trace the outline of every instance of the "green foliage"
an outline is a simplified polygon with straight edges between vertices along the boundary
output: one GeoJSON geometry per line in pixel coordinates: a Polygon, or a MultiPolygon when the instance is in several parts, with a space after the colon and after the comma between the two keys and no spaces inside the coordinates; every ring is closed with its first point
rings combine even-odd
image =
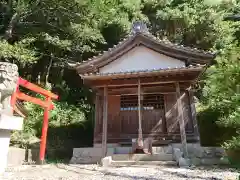
{"type": "Polygon", "coordinates": [[[231,139],[233,135],[234,137],[236,134],[236,129],[232,127],[225,127],[219,126],[218,121],[221,115],[221,113],[216,109],[208,107],[205,106],[200,109],[198,109],[197,120],[198,120],[198,124],[200,135],[201,145],[204,146],[208,147],[211,146],[221,146],[223,142],[227,139],[231,139]]]}
{"type": "Polygon", "coordinates": [[[221,122],[227,126],[228,126],[227,120],[231,126],[234,124],[240,124],[240,122],[233,122],[239,119],[240,97],[240,93],[239,89],[240,83],[240,64],[239,57],[240,59],[239,53],[240,47],[235,48],[230,50],[224,55],[218,59],[218,64],[214,67],[214,71],[211,74],[206,81],[206,85],[204,89],[205,95],[208,99],[207,101],[211,107],[215,107],[222,113],[221,122]]]}
{"type": "MultiPolygon", "coordinates": [[[[21,131],[17,131],[12,134],[11,141],[12,143],[21,147],[28,147],[37,143],[38,143],[41,136],[41,132],[43,119],[43,113],[44,111],[40,106],[36,105],[26,102],[24,106],[29,113],[27,117],[24,121],[24,129],[21,131]]],[[[54,128],[64,126],[72,125],[74,124],[83,125],[86,120],[85,114],[84,113],[81,107],[81,105],[77,106],[70,105],[66,102],[54,102],[54,108],[55,109],[50,112],[49,121],[49,128],[54,128]]]]}
{"type": "MultiPolygon", "coordinates": [[[[1,0],[0,5],[0,60],[18,63],[20,75],[34,83],[42,84],[44,88],[51,83],[52,90],[60,96],[60,101],[54,102],[55,108],[51,113],[49,137],[53,137],[51,144],[57,148],[71,145],[62,141],[76,137],[83,137],[80,141],[90,141],[92,133],[92,93],[84,87],[82,82],[76,72],[69,70],[66,66],[66,61],[80,62],[114,45],[127,34],[133,21],[140,20],[147,22],[151,33],[161,38],[166,38],[173,42],[206,50],[218,50],[216,64],[205,73],[205,81],[201,83],[204,89],[199,92],[201,99],[201,107],[203,107],[199,113],[199,120],[201,135],[206,144],[218,144],[236,134],[239,128],[239,104],[240,100],[239,93],[239,78],[240,73],[239,54],[239,39],[240,35],[239,22],[229,21],[222,21],[226,15],[238,13],[240,9],[239,1],[221,1],[193,0],[66,0],[1,0]],[[80,124],[83,129],[79,130],[84,134],[76,134],[78,128],[75,124],[80,124]]],[[[43,110],[39,107],[25,102],[29,114],[24,123],[24,130],[20,132],[14,132],[12,136],[12,143],[22,146],[28,146],[38,142],[41,132],[41,124],[43,116],[43,110]]]]}
{"type": "Polygon", "coordinates": [[[162,37],[166,37],[171,41],[202,49],[222,49],[232,43],[234,39],[234,33],[236,30],[234,27],[237,22],[230,22],[222,21],[222,19],[227,12],[232,8],[236,6],[236,4],[228,4],[228,6],[221,4],[217,4],[213,6],[210,6],[201,0],[197,0],[181,1],[175,0],[151,1],[145,0],[145,7],[143,12],[149,17],[152,26],[152,30],[157,36],[162,37]]]}
{"type": "Polygon", "coordinates": [[[236,136],[238,137],[233,137],[232,139],[227,141],[223,143],[223,148],[227,150],[240,150],[240,136],[236,136]]]}
{"type": "Polygon", "coordinates": [[[24,64],[27,62],[29,63],[33,63],[36,62],[37,58],[36,56],[36,52],[33,50],[26,48],[32,40],[33,39],[24,39],[18,42],[13,45],[9,44],[6,40],[0,40],[0,45],[1,49],[0,54],[0,59],[11,62],[20,61],[24,64]]]}
{"type": "Polygon", "coordinates": [[[50,118],[51,121],[50,121],[49,125],[53,127],[65,126],[73,124],[79,124],[83,123],[86,119],[84,114],[81,110],[81,106],[77,106],[69,105],[68,103],[64,102],[57,102],[56,101],[54,110],[51,111],[50,118]]]}
{"type": "MultiPolygon", "coordinates": [[[[240,130],[240,93],[239,89],[240,83],[240,64],[239,57],[240,59],[239,52],[239,47],[235,47],[224,51],[226,52],[222,55],[217,58],[218,64],[212,67],[211,73],[208,74],[208,77],[205,82],[205,86],[203,90],[204,99],[203,103],[207,104],[207,109],[204,113],[211,115],[215,118],[214,123],[223,128],[225,128],[224,131],[225,133],[227,129],[231,128],[231,135],[226,136],[220,135],[221,139],[226,140],[233,139],[224,144],[224,147],[235,147],[237,140],[231,136],[235,137],[240,130]],[[216,117],[212,112],[208,112],[208,109],[214,109],[218,114],[216,117]]],[[[204,116],[200,117],[204,119],[204,116]]]]}

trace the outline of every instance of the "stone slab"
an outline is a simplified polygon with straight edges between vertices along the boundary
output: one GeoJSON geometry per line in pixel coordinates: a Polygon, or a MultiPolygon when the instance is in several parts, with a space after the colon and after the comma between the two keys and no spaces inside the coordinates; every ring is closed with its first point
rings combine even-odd
{"type": "Polygon", "coordinates": [[[177,162],[179,162],[179,160],[183,155],[183,154],[179,148],[174,148],[173,151],[173,159],[177,162]]]}
{"type": "MultiPolygon", "coordinates": [[[[96,148],[92,147],[94,148],[74,148],[73,151],[73,155],[70,161],[70,163],[75,164],[86,164],[95,163],[99,163],[101,162],[102,154],[102,148],[96,148]]],[[[108,148],[107,151],[107,156],[110,156],[114,154],[114,148],[108,148]]]]}
{"type": "MultiPolygon", "coordinates": [[[[107,147],[111,148],[115,147],[119,147],[119,144],[117,143],[109,143],[108,142],[107,147]]],[[[102,144],[98,143],[100,144],[94,144],[94,146],[92,147],[97,148],[101,148],[102,146],[102,144]]]]}
{"type": "Polygon", "coordinates": [[[23,118],[21,117],[11,116],[3,114],[1,114],[0,117],[0,129],[13,130],[22,130],[23,126],[23,118]]]}
{"type": "Polygon", "coordinates": [[[106,157],[101,159],[101,163],[103,167],[107,167],[111,166],[112,161],[112,157],[110,156],[106,157]]]}
{"type": "Polygon", "coordinates": [[[7,130],[0,129],[0,146],[1,144],[0,153],[0,174],[4,172],[7,165],[7,161],[8,155],[9,145],[10,141],[11,131],[7,130]]]}
{"type": "Polygon", "coordinates": [[[116,161],[127,161],[131,160],[132,161],[173,161],[173,157],[172,154],[168,154],[162,153],[160,154],[152,154],[154,155],[148,154],[116,154],[112,156],[112,159],[116,161]]]}
{"type": "Polygon", "coordinates": [[[201,159],[199,158],[195,158],[197,157],[191,159],[191,164],[197,166],[201,165],[201,159]]]}
{"type": "MultiPolygon", "coordinates": [[[[203,147],[198,143],[188,143],[187,146],[189,157],[192,158],[196,157],[199,158],[220,158],[224,156],[224,149],[220,147],[203,147]]],[[[173,145],[172,143],[173,148],[177,148],[181,150],[182,152],[182,145],[178,143],[174,143],[173,145]]]]}
{"type": "Polygon", "coordinates": [[[25,162],[26,150],[21,148],[10,147],[8,153],[8,160],[7,165],[10,166],[14,166],[21,165],[25,162]]]}
{"type": "Polygon", "coordinates": [[[163,165],[168,166],[166,165],[171,166],[177,166],[176,162],[174,161],[112,161],[111,164],[111,166],[117,166],[117,167],[121,166],[119,167],[124,166],[130,166],[143,165],[152,166],[150,165],[155,166],[161,166],[163,165]]]}
{"type": "Polygon", "coordinates": [[[172,154],[173,153],[173,149],[171,145],[167,146],[162,146],[156,147],[152,147],[153,154],[163,153],[172,154]]]}
{"type": "Polygon", "coordinates": [[[212,158],[203,158],[205,159],[201,159],[201,165],[228,165],[229,163],[227,159],[212,158]]]}
{"type": "Polygon", "coordinates": [[[184,158],[180,157],[182,158],[179,158],[178,163],[179,167],[189,167],[191,164],[190,159],[184,158]]]}
{"type": "Polygon", "coordinates": [[[118,154],[127,154],[132,153],[132,147],[115,147],[115,152],[113,153],[118,154]]]}

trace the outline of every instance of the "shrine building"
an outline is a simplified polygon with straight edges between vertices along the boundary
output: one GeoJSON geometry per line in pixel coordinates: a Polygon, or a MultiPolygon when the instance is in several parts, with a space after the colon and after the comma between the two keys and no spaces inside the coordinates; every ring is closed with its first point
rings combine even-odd
{"type": "Polygon", "coordinates": [[[94,145],[102,144],[103,151],[103,155],[106,154],[108,144],[116,144],[120,146],[131,145],[133,139],[143,140],[148,138],[152,138],[152,145],[157,146],[165,145],[175,142],[181,142],[185,148],[187,142],[195,142],[199,140],[194,99],[193,92],[193,88],[210,63],[216,57],[213,53],[173,44],[171,42],[159,39],[150,34],[145,25],[141,23],[135,23],[131,32],[125,39],[104,53],[90,59],[82,62],[75,66],[76,70],[83,80],[85,85],[92,89],[95,94],[95,116],[94,145]]]}

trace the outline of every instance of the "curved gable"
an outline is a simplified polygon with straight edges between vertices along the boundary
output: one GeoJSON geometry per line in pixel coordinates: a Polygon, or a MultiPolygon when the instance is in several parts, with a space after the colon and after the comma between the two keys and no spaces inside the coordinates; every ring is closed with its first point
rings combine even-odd
{"type": "Polygon", "coordinates": [[[100,68],[99,67],[99,72],[102,73],[127,72],[130,71],[139,71],[153,69],[164,69],[168,68],[185,67],[185,63],[183,61],[164,55],[159,53],[144,46],[137,46],[124,54],[120,57],[116,59],[108,64],[100,68]]]}
{"type": "Polygon", "coordinates": [[[89,73],[104,72],[118,72],[125,71],[140,70],[179,67],[183,67],[186,63],[189,65],[207,65],[214,59],[216,54],[186,47],[177,45],[164,40],[160,40],[149,34],[139,32],[135,34],[130,36],[104,53],[77,64],[76,68],[79,74],[89,73]],[[156,59],[158,56],[158,62],[156,59]]]}

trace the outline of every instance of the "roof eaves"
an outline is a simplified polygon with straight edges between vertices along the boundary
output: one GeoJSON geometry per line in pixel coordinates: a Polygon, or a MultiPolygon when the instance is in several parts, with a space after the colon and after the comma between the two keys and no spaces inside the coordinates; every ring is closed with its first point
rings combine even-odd
{"type": "Polygon", "coordinates": [[[150,69],[135,71],[118,72],[108,73],[89,73],[81,74],[79,75],[83,78],[90,77],[92,76],[93,77],[110,76],[123,75],[135,75],[148,73],[161,72],[168,72],[182,70],[198,70],[203,68],[207,66],[206,65],[202,65],[198,64],[197,66],[193,66],[191,65],[187,67],[183,66],[184,67],[177,67],[173,68],[167,67],[169,68],[150,69]]]}
{"type": "Polygon", "coordinates": [[[214,58],[214,57],[216,53],[216,52],[209,51],[205,51],[197,48],[193,48],[186,46],[177,44],[177,43],[174,44],[170,42],[170,41],[166,39],[162,40],[149,33],[142,33],[143,36],[147,36],[147,38],[151,38],[155,43],[160,44],[164,46],[167,46],[169,48],[175,49],[175,50],[188,52],[197,53],[200,55],[203,55],[208,56],[214,58]]]}

